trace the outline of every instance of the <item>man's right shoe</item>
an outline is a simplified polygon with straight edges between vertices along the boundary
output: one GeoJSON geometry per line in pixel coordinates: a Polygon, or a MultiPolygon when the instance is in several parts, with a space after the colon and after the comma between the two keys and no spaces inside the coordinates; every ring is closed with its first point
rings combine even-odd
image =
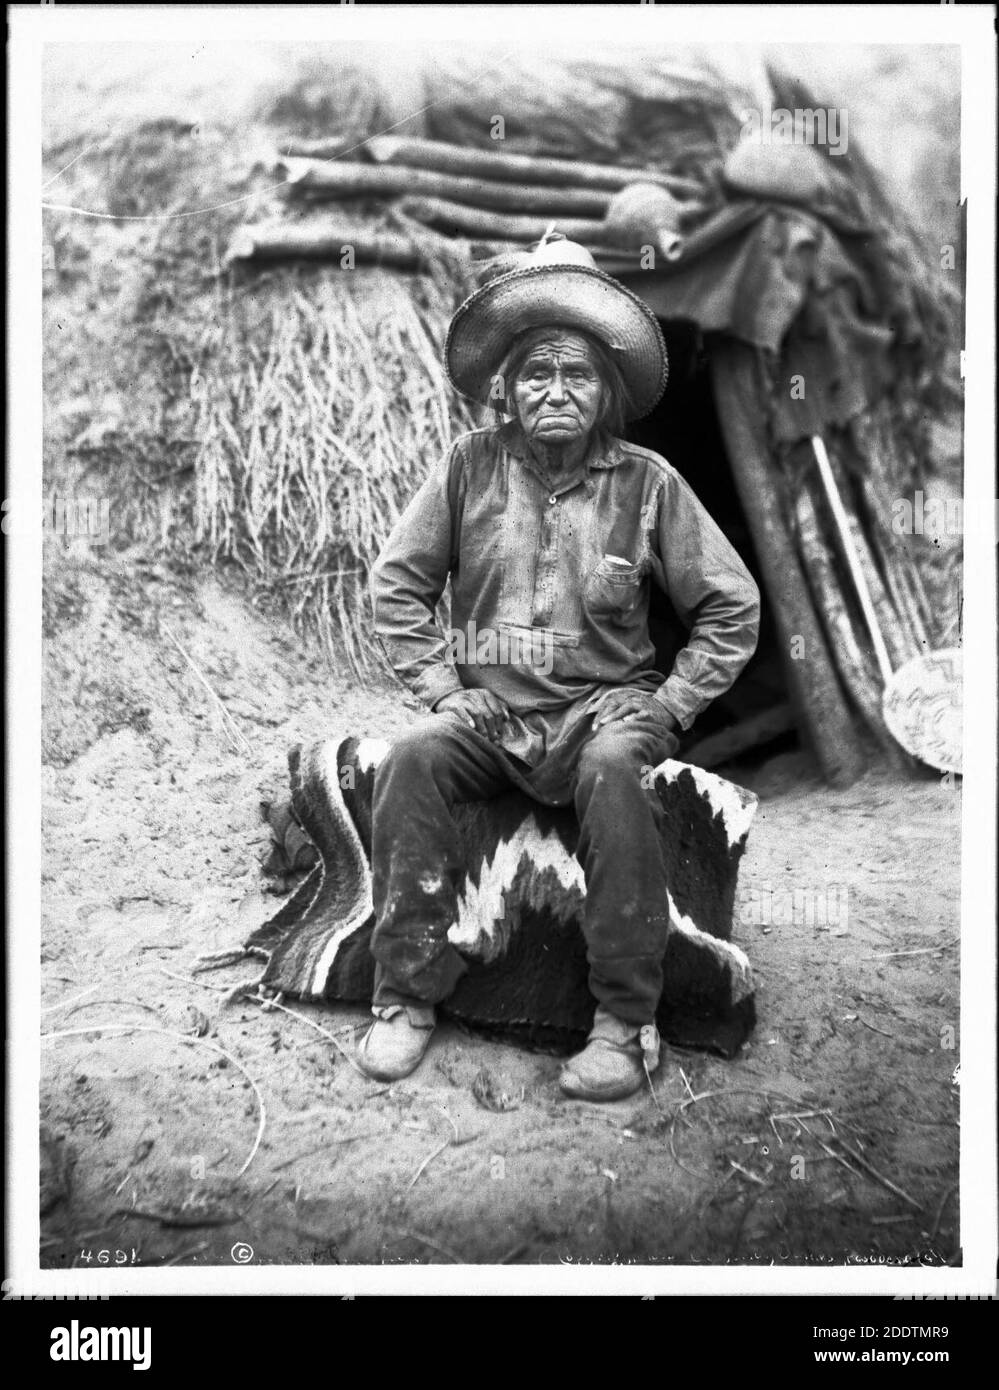
{"type": "Polygon", "coordinates": [[[367,1076],[379,1081],[394,1081],[409,1075],[420,1063],[429,1045],[435,1025],[435,1011],[431,1005],[392,1005],[375,1007],[376,1020],[358,1046],[356,1061],[367,1076]]]}
{"type": "MultiPolygon", "coordinates": [[[[642,1085],[646,1074],[643,1062],[642,1025],[625,1022],[601,1006],[596,1011],[593,1024],[585,1049],[568,1061],[561,1073],[559,1084],[563,1093],[573,1098],[596,1102],[619,1100],[634,1094],[642,1085]]],[[[655,1046],[658,1051],[658,1034],[655,1034],[655,1046]]],[[[658,1062],[657,1056],[652,1063],[653,1071],[658,1062]]]]}

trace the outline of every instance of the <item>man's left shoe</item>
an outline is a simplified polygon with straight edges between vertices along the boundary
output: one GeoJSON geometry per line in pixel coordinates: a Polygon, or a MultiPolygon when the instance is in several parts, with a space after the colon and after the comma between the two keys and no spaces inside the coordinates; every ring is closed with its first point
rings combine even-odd
{"type": "Polygon", "coordinates": [[[621,1020],[602,1007],[597,1008],[586,1048],[566,1064],[560,1076],[560,1089],[570,1097],[592,1101],[611,1101],[625,1098],[633,1094],[642,1086],[645,1076],[641,1038],[642,1026],[621,1020]]]}

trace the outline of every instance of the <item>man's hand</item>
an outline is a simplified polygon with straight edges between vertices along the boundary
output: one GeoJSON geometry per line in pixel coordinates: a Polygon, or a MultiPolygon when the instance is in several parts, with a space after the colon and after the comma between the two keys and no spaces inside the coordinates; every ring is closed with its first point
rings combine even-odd
{"type": "Polygon", "coordinates": [[[454,712],[479,733],[492,741],[497,741],[509,716],[509,710],[499,698],[490,692],[480,689],[464,689],[443,697],[435,706],[435,713],[450,711],[454,712]]]}
{"type": "Polygon", "coordinates": [[[621,690],[610,693],[601,703],[592,728],[597,729],[607,724],[637,716],[654,720],[661,725],[664,734],[677,735],[679,728],[678,722],[662,703],[649,693],[631,690],[621,690]]]}

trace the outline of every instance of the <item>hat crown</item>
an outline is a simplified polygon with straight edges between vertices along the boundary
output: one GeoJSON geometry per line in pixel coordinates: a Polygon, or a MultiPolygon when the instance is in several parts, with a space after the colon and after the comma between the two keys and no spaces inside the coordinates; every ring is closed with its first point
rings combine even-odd
{"type": "Polygon", "coordinates": [[[579,243],[569,240],[563,235],[556,232],[548,234],[530,254],[528,264],[533,266],[550,265],[560,265],[583,266],[593,270],[597,268],[595,258],[589,250],[579,243]]]}

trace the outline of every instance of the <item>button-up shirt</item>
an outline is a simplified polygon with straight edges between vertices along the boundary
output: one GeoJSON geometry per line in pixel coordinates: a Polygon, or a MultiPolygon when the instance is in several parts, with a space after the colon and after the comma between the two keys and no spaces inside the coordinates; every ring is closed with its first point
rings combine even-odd
{"type": "Polygon", "coordinates": [[[649,450],[597,432],[581,466],[572,476],[553,480],[533,458],[517,421],[460,436],[402,514],[373,568],[372,587],[376,633],[397,675],[431,708],[447,694],[471,686],[493,691],[516,714],[556,717],[570,706],[591,702],[611,688],[634,687],[653,693],[685,730],[714,698],[729,688],[756,649],[760,592],[742,561],[685,481],[666,460],[649,450]],[[668,677],[657,671],[649,624],[650,584],[662,589],[683,628],[680,647],[668,677]],[[443,617],[450,582],[450,614],[443,617]]]}

